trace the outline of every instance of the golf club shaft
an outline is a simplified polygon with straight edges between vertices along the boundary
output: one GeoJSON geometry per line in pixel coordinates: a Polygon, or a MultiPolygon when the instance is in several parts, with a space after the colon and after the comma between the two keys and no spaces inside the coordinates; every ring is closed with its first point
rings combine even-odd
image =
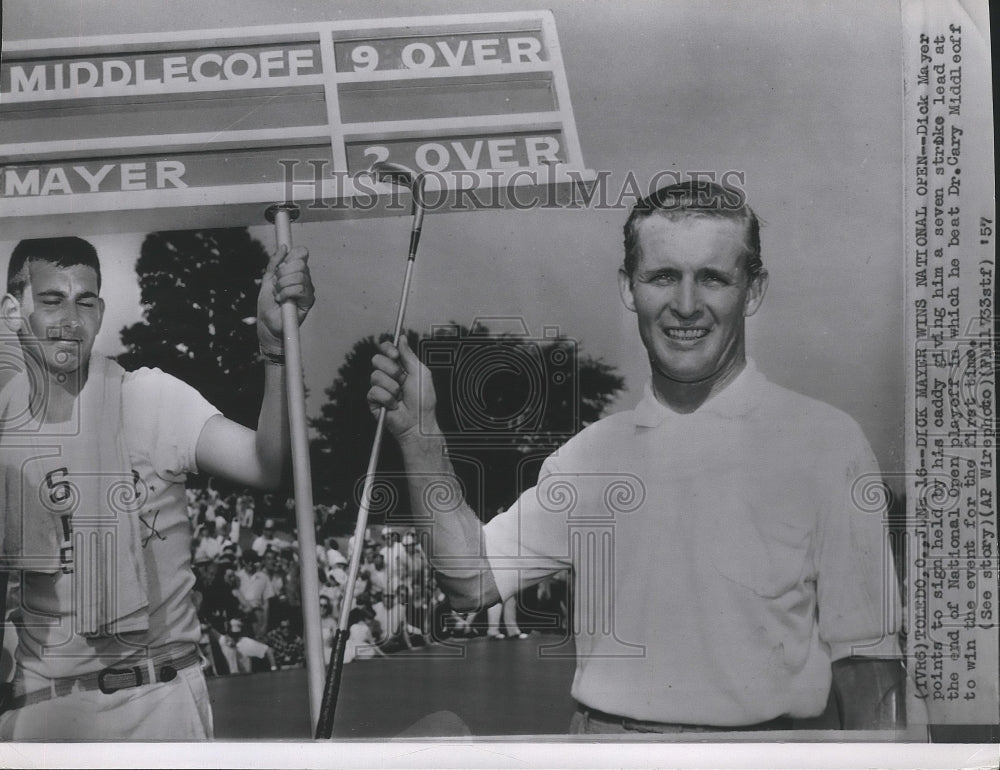
{"type": "MultiPolygon", "coordinates": [[[[354,546],[350,554],[347,577],[344,587],[340,615],[324,689],[315,735],[317,739],[331,739],[339,693],[347,639],[349,635],[349,616],[353,606],[354,588],[359,570],[376,471],[385,428],[386,408],[381,406],[378,413],[376,428],[361,498],[354,535],[354,546]]],[[[408,297],[423,218],[423,208],[415,196],[415,209],[411,231],[410,246],[393,334],[393,345],[398,346],[402,333],[408,297]]]]}
{"type": "Polygon", "coordinates": [[[362,494],[354,537],[354,547],[349,560],[348,574],[341,601],[341,611],[326,679],[315,736],[318,739],[331,739],[338,698],[347,640],[350,630],[348,620],[353,604],[354,586],[359,568],[372,490],[385,423],[386,411],[384,407],[379,410],[376,430],[362,494]]]}

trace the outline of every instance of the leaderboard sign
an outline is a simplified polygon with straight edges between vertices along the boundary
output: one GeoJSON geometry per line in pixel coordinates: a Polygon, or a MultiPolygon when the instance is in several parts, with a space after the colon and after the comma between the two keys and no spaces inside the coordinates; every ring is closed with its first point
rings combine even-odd
{"type": "Polygon", "coordinates": [[[583,163],[554,22],[548,11],[288,25],[273,27],[12,42],[5,44],[0,71],[0,219],[13,237],[43,233],[198,227],[260,222],[264,206],[280,201],[298,201],[310,220],[384,212],[390,189],[364,173],[374,162],[389,160],[427,173],[428,195],[467,209],[471,198],[505,201],[511,194],[530,201],[532,191],[562,189],[593,177],[583,163]]]}

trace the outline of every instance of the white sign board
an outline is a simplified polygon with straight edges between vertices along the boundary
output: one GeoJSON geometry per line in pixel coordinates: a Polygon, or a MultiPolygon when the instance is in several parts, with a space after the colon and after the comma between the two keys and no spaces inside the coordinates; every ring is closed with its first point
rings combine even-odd
{"type": "Polygon", "coordinates": [[[548,11],[288,25],[273,27],[13,42],[6,45],[0,69],[0,118],[4,127],[0,149],[0,222],[12,228],[8,236],[205,227],[258,222],[266,205],[286,200],[300,203],[308,220],[376,213],[404,213],[408,209],[364,173],[376,161],[389,160],[425,173],[430,203],[461,209],[530,201],[539,191],[550,194],[594,178],[584,167],[553,18],[548,11]]]}

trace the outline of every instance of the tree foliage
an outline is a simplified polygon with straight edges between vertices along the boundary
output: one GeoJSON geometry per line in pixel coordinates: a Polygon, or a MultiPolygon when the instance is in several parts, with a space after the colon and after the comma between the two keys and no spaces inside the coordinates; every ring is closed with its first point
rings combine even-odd
{"type": "MultiPolygon", "coordinates": [[[[562,336],[540,339],[511,334],[497,335],[481,324],[471,329],[452,324],[424,336],[408,331],[409,343],[431,370],[438,401],[437,420],[446,438],[456,472],[465,487],[468,502],[484,521],[513,502],[520,491],[535,483],[542,459],[582,428],[600,418],[624,383],[613,367],[582,352],[576,343],[562,336]]],[[[376,426],[366,404],[372,360],[378,342],[371,336],[354,343],[327,394],[320,416],[311,423],[319,437],[313,442],[313,469],[318,500],[347,503],[356,510],[376,426]]],[[[409,511],[402,460],[394,440],[388,435],[382,445],[377,490],[370,512],[373,521],[400,519],[404,524],[409,511]]]]}
{"type": "Polygon", "coordinates": [[[146,237],[136,265],[143,307],[143,320],[120,331],[126,351],[117,358],[124,368],[157,367],[194,387],[229,418],[251,427],[256,425],[263,393],[263,373],[257,350],[256,301],[268,256],[262,244],[251,238],[246,228],[155,232],[146,237]]]}

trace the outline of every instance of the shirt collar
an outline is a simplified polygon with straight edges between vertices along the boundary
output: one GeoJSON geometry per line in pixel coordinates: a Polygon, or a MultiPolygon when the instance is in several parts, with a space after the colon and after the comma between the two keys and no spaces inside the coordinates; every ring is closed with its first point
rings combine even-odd
{"type": "MultiPolygon", "coordinates": [[[[732,418],[744,415],[751,411],[757,403],[760,386],[765,382],[764,376],[759,372],[754,361],[748,357],[744,368],[728,386],[701,405],[693,414],[711,414],[725,418],[732,418]]],[[[660,402],[656,397],[649,379],[644,388],[643,397],[633,411],[635,425],[643,427],[657,427],[666,420],[682,418],[692,416],[677,412],[660,402]]]]}

